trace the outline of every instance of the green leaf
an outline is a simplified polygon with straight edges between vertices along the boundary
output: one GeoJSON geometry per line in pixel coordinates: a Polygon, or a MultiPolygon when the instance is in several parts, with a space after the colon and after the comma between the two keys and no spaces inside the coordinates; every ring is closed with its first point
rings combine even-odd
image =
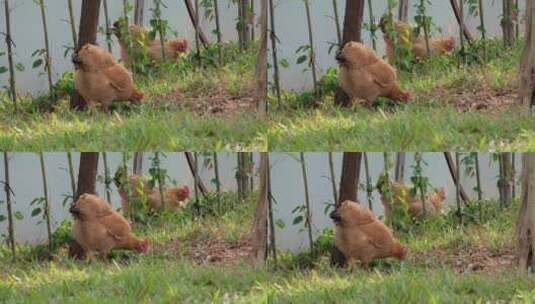
{"type": "Polygon", "coordinates": [[[0,66],[0,74],[6,73],[8,70],[5,66],[0,66]]]}
{"type": "Polygon", "coordinates": [[[36,68],[43,64],[43,60],[42,59],[38,59],[34,61],[32,65],[32,68],[36,68]]]}
{"type": "Polygon", "coordinates": [[[40,214],[42,210],[41,208],[37,208],[33,209],[31,213],[31,217],[34,217],[40,214]]]}
{"type": "Polygon", "coordinates": [[[294,225],[296,225],[302,222],[303,222],[304,218],[302,215],[297,216],[295,219],[294,217],[293,224],[294,225]]]}
{"type": "Polygon", "coordinates": [[[25,66],[21,63],[17,63],[15,66],[16,69],[21,72],[25,70],[25,66]]]}
{"type": "Polygon", "coordinates": [[[6,220],[8,218],[5,216],[0,214],[0,223],[6,220]]]}
{"type": "Polygon", "coordinates": [[[22,220],[24,217],[20,211],[18,211],[14,213],[14,216],[16,220],[22,220]]]}
{"type": "Polygon", "coordinates": [[[285,228],[285,224],[283,220],[279,219],[275,222],[275,224],[279,229],[283,229],[285,228]]]}
{"type": "Polygon", "coordinates": [[[301,64],[305,62],[307,60],[307,56],[305,55],[300,56],[297,60],[297,64],[301,64]]]}

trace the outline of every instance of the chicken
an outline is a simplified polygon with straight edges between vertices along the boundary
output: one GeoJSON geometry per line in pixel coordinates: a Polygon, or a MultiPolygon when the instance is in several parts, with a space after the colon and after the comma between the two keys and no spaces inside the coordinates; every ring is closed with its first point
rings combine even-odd
{"type": "MultiPolygon", "coordinates": [[[[439,214],[442,208],[442,205],[445,199],[445,191],[442,189],[438,190],[435,190],[431,195],[426,198],[425,205],[426,210],[425,211],[426,215],[435,216],[439,214]]],[[[418,217],[423,215],[423,207],[422,203],[420,199],[417,199],[410,202],[409,208],[408,210],[409,214],[413,217],[418,217]]]]}
{"type": "MultiPolygon", "coordinates": [[[[152,63],[156,62],[158,63],[162,61],[162,46],[159,38],[150,39],[148,31],[144,28],[136,25],[130,25],[128,29],[134,51],[139,51],[141,52],[146,51],[152,63]],[[141,49],[145,47],[145,51],[141,49]]],[[[171,59],[177,62],[188,49],[188,40],[175,38],[175,39],[166,40],[164,44],[164,48],[166,59],[171,59]]],[[[113,31],[118,39],[121,50],[121,57],[122,61],[130,65],[128,47],[128,40],[123,37],[122,29],[122,21],[118,21],[114,23],[113,31]]]]}
{"type": "Polygon", "coordinates": [[[336,59],[340,64],[339,83],[342,89],[353,99],[363,99],[370,105],[379,96],[386,97],[395,101],[408,101],[411,97],[410,93],[403,91],[397,83],[397,77],[395,69],[383,60],[378,57],[375,52],[362,44],[357,42],[348,42],[337,55],[336,59]]]}
{"type": "Polygon", "coordinates": [[[171,187],[164,189],[163,194],[164,199],[162,204],[159,187],[150,187],[148,178],[143,176],[134,175],[128,176],[128,185],[123,185],[121,174],[123,173],[118,171],[115,178],[115,183],[118,188],[121,199],[121,203],[123,211],[128,214],[130,213],[130,201],[134,201],[140,203],[146,203],[150,210],[157,211],[167,208],[175,210],[185,206],[190,196],[190,191],[187,186],[177,187],[171,187]],[[127,192],[131,191],[130,194],[127,192]]]}
{"type": "MultiPolygon", "coordinates": [[[[452,53],[456,46],[456,41],[454,37],[438,37],[429,39],[429,43],[431,54],[431,56],[440,56],[450,54],[452,53]]],[[[421,38],[413,41],[413,45],[412,50],[414,56],[417,60],[421,60],[427,57],[427,49],[425,39],[421,38]]]]}
{"type": "Polygon", "coordinates": [[[87,259],[93,259],[97,253],[102,260],[106,260],[110,250],[117,249],[133,250],[139,253],[147,253],[149,246],[149,241],[139,239],[132,234],[130,225],[127,220],[114,210],[111,207],[106,201],[92,194],[83,194],[79,198],[71,207],[69,210],[74,218],[74,222],[72,230],[73,239],[84,249],[87,259]]]}
{"type": "Polygon", "coordinates": [[[73,54],[72,60],[76,68],[74,83],[74,87],[82,96],[90,108],[94,108],[99,105],[107,112],[109,104],[113,101],[130,101],[133,103],[139,103],[143,98],[143,94],[135,89],[132,77],[125,67],[117,63],[113,55],[108,52],[104,49],[94,45],[87,44],[73,54]]]}
{"type": "MultiPolygon", "coordinates": [[[[384,209],[385,217],[387,220],[391,220],[392,214],[392,206],[395,204],[403,205],[402,208],[407,208],[406,210],[411,217],[415,218],[423,215],[423,206],[420,197],[415,197],[407,186],[397,182],[393,182],[391,185],[391,190],[392,194],[391,201],[387,200],[385,193],[381,193],[381,199],[384,209]]],[[[444,189],[434,190],[425,200],[426,215],[434,216],[439,214],[442,208],[442,205],[445,199],[445,193],[444,189]]]]}
{"type": "MultiPolygon", "coordinates": [[[[383,38],[385,42],[388,61],[391,63],[395,62],[393,40],[395,41],[398,47],[411,50],[415,60],[420,61],[428,57],[427,48],[425,38],[420,35],[415,35],[410,24],[405,22],[399,21],[394,22],[393,28],[389,25],[390,23],[387,18],[383,18],[379,25],[383,33],[383,38]],[[393,30],[395,33],[395,37],[393,37],[388,33],[393,30]]],[[[454,37],[450,36],[443,37],[429,38],[429,45],[431,56],[440,56],[449,54],[456,48],[456,41],[454,37]]]]}
{"type": "Polygon", "coordinates": [[[404,260],[407,254],[407,249],[403,246],[394,237],[392,231],[388,228],[380,221],[376,217],[369,209],[351,201],[344,201],[337,209],[331,212],[330,216],[335,223],[335,245],[343,254],[347,260],[347,264],[351,266],[360,261],[364,267],[368,267],[369,263],[376,259],[394,257],[400,260],[404,260]]]}

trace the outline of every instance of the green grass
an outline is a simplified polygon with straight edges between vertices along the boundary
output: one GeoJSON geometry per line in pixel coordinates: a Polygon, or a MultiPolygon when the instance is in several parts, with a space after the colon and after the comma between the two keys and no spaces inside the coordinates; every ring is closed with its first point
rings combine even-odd
{"type": "Polygon", "coordinates": [[[34,151],[45,150],[54,151],[75,150],[79,151],[160,150],[172,151],[183,150],[246,150],[265,151],[267,146],[264,134],[267,129],[267,123],[257,120],[249,113],[237,113],[233,115],[217,116],[206,118],[185,110],[170,111],[148,107],[142,107],[127,113],[116,113],[111,115],[80,113],[68,110],[44,115],[40,114],[19,116],[2,115],[0,130],[0,148],[6,151],[34,151]]]}
{"type": "MultiPolygon", "coordinates": [[[[488,44],[487,63],[475,62],[460,69],[456,56],[437,58],[415,66],[411,72],[398,72],[402,86],[413,94],[413,99],[407,104],[394,106],[380,99],[373,110],[357,105],[349,109],[334,107],[333,94],[337,81],[337,71],[331,68],[320,81],[320,88],[323,93],[319,107],[315,109],[308,106],[315,98],[310,92],[299,93],[285,92],[281,106],[275,104],[272,113],[273,124],[268,133],[268,142],[270,151],[324,151],[328,150],[397,151],[405,150],[426,151],[461,150],[481,150],[526,151],[534,149],[535,122],[526,109],[517,104],[518,68],[522,45],[506,50],[495,40],[488,44]],[[478,105],[474,108],[467,107],[466,104],[478,105]],[[489,101],[487,108],[480,109],[489,101]]],[[[481,46],[475,46],[474,51],[479,53],[481,46]]]]}
{"type": "MultiPolygon", "coordinates": [[[[88,302],[127,303],[179,302],[184,303],[483,303],[487,302],[532,303],[535,298],[535,281],[532,276],[515,272],[513,267],[488,267],[484,270],[459,272],[471,257],[467,252],[489,249],[498,257],[513,249],[514,222],[518,211],[517,205],[504,210],[498,208],[496,202],[483,201],[483,215],[480,223],[472,216],[473,208],[467,208],[465,226],[458,227],[454,212],[423,223],[400,236],[403,243],[408,244],[410,255],[405,262],[387,261],[377,263],[372,271],[338,269],[330,267],[326,256],[321,257],[305,268],[296,267],[299,257],[286,254],[279,255],[279,267],[254,267],[245,259],[237,259],[231,263],[195,263],[188,254],[195,243],[217,239],[229,244],[235,244],[248,236],[254,210],[253,200],[236,204],[236,195],[229,193],[224,196],[221,209],[214,208],[215,198],[200,202],[200,212],[205,215],[201,220],[191,215],[197,210],[192,206],[184,212],[163,215],[149,220],[147,224],[135,226],[135,233],[151,238],[154,249],[146,257],[128,253],[116,254],[109,263],[95,262],[91,263],[71,261],[61,250],[55,253],[52,261],[46,262],[35,258],[39,250],[25,246],[19,246],[19,260],[11,264],[6,246],[0,247],[0,299],[6,303],[88,302]]],[[[67,229],[62,235],[68,235],[67,229]]]]}
{"type": "Polygon", "coordinates": [[[13,115],[13,106],[6,94],[0,94],[0,149],[10,151],[67,150],[97,151],[106,150],[232,150],[263,151],[267,149],[266,136],[268,123],[257,118],[253,109],[223,109],[216,114],[211,114],[213,106],[219,103],[251,104],[255,56],[254,46],[246,52],[241,52],[236,45],[229,45],[224,48],[224,63],[220,66],[214,63],[216,49],[212,47],[202,53],[205,68],[198,68],[193,54],[189,55],[177,64],[166,64],[152,71],[147,75],[135,75],[136,85],[146,95],[143,104],[129,109],[121,105],[114,105],[112,114],[82,112],[69,109],[68,98],[72,89],[72,73],[65,73],[55,86],[58,100],[51,104],[47,96],[34,97],[21,95],[18,101],[21,111],[13,115]]]}

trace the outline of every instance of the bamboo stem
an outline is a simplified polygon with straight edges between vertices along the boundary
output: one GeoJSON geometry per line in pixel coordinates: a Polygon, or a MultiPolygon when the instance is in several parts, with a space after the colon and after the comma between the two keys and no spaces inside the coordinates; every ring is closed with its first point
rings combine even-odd
{"type": "Polygon", "coordinates": [[[460,182],[461,184],[460,177],[460,169],[459,158],[459,154],[460,153],[456,152],[455,155],[456,177],[457,175],[456,192],[456,198],[457,212],[461,226],[463,224],[463,220],[461,202],[460,193],[461,195],[460,187],[461,189],[460,182]]]}
{"type": "Polygon", "coordinates": [[[74,200],[76,196],[76,184],[74,174],[73,163],[72,158],[72,154],[71,152],[67,152],[68,167],[68,171],[70,179],[72,194],[73,203],[75,202],[74,200]]]}
{"type": "Polygon", "coordinates": [[[195,38],[196,54],[198,62],[199,68],[202,64],[200,52],[200,44],[199,39],[200,41],[199,30],[199,4],[198,0],[195,0],[194,5],[195,3],[195,18],[196,22],[195,27],[195,38]]]}
{"type": "Polygon", "coordinates": [[[48,188],[46,174],[44,158],[43,152],[39,152],[40,165],[41,169],[42,179],[43,184],[44,204],[44,215],[46,223],[49,249],[52,250],[52,233],[50,215],[50,208],[48,196],[48,188]]]}
{"type": "Polygon", "coordinates": [[[312,228],[310,202],[309,190],[308,183],[306,166],[305,157],[303,152],[300,152],[300,157],[302,170],[304,187],[305,193],[305,198],[306,214],[305,212],[306,221],[305,221],[308,232],[310,251],[314,253],[314,248],[312,232],[312,228]]]}
{"type": "Polygon", "coordinates": [[[77,37],[75,21],[73,10],[73,7],[72,0],[68,0],[68,4],[69,22],[71,27],[71,31],[73,42],[73,46],[76,50],[78,44],[77,37]]]}
{"type": "MultiPolygon", "coordinates": [[[[104,179],[106,194],[107,202],[111,204],[111,186],[110,188],[111,181],[110,174],[109,170],[107,157],[107,153],[103,151],[102,153],[104,172],[104,179]]],[[[128,180],[128,178],[124,179],[127,180],[128,180]]]]}
{"type": "Polygon", "coordinates": [[[336,185],[336,181],[334,169],[333,154],[332,152],[328,152],[328,156],[330,173],[330,177],[333,194],[334,203],[336,204],[338,201],[336,185]]]}
{"type": "Polygon", "coordinates": [[[372,194],[373,188],[371,184],[371,179],[368,160],[367,153],[363,153],[365,170],[366,178],[366,188],[367,196],[368,206],[371,211],[373,211],[372,194]]]}
{"type": "Polygon", "coordinates": [[[274,70],[273,73],[274,84],[274,89],[277,99],[278,107],[280,107],[282,102],[281,99],[280,78],[279,69],[278,55],[277,50],[277,41],[275,29],[275,11],[274,7],[273,0],[269,0],[270,10],[270,37],[271,41],[272,51],[273,62],[272,62],[274,70]]]}
{"type": "Polygon", "coordinates": [[[307,21],[310,52],[309,52],[312,75],[313,80],[314,90],[316,97],[319,97],[319,91],[317,82],[316,67],[316,62],[314,46],[313,33],[311,15],[310,11],[309,0],[304,0],[304,5],[305,5],[307,21]]]}
{"type": "Polygon", "coordinates": [[[267,169],[268,189],[268,214],[269,218],[270,238],[270,247],[272,251],[272,254],[275,265],[277,265],[277,254],[276,245],[275,230],[275,226],[273,212],[273,197],[271,189],[271,174],[269,158],[269,154],[267,154],[266,157],[267,166],[266,171],[267,169]]]}
{"type": "Polygon", "coordinates": [[[195,201],[195,205],[197,210],[197,214],[200,216],[201,215],[200,212],[199,197],[198,182],[198,157],[197,152],[194,152],[194,175],[193,173],[194,181],[194,189],[195,201]]]}
{"type": "Polygon", "coordinates": [[[337,36],[337,40],[339,48],[341,48],[342,40],[342,34],[340,25],[339,21],[339,17],[337,4],[337,0],[333,0],[333,4],[334,18],[336,29],[337,36]]]}
{"type": "Polygon", "coordinates": [[[158,171],[157,179],[159,190],[160,200],[163,207],[166,208],[166,203],[164,199],[164,191],[163,193],[164,182],[162,179],[161,169],[160,156],[160,152],[155,152],[155,154],[154,156],[157,163],[157,173],[158,171]]]}
{"type": "Polygon", "coordinates": [[[160,44],[161,48],[162,62],[166,62],[165,45],[165,40],[164,29],[162,28],[161,17],[160,0],[154,0],[156,16],[158,19],[159,24],[158,28],[158,32],[160,37],[160,44]]]}
{"type": "Polygon", "coordinates": [[[107,0],[103,0],[103,6],[105,21],[106,39],[107,47],[109,52],[112,52],[111,37],[110,24],[109,17],[109,13],[108,9],[107,0]]]}
{"type": "Polygon", "coordinates": [[[52,72],[51,70],[52,60],[50,54],[49,41],[47,24],[46,15],[44,4],[44,0],[40,0],[39,3],[41,11],[42,22],[44,34],[45,46],[45,54],[46,58],[45,63],[45,68],[47,72],[48,83],[49,87],[50,99],[51,103],[55,98],[53,86],[52,72]]]}
{"type": "Polygon", "coordinates": [[[465,24],[464,21],[464,2],[463,0],[459,0],[460,4],[460,11],[459,9],[460,15],[460,35],[461,49],[461,53],[462,63],[466,64],[466,57],[464,35],[465,24]]]}
{"type": "Polygon", "coordinates": [[[368,0],[368,5],[370,21],[370,25],[372,44],[373,50],[376,51],[377,49],[377,44],[375,32],[376,32],[375,27],[375,17],[373,12],[373,8],[372,1],[370,0],[368,0]]]}
{"type": "Polygon", "coordinates": [[[10,75],[9,77],[10,89],[10,96],[12,100],[15,112],[18,112],[18,108],[16,90],[15,72],[13,60],[13,54],[12,45],[13,41],[11,37],[11,27],[10,14],[11,12],[9,6],[9,0],[4,0],[5,7],[6,29],[5,38],[6,46],[7,44],[8,56],[9,71],[10,75]]]}
{"type": "Polygon", "coordinates": [[[218,203],[218,212],[221,212],[221,188],[219,170],[218,157],[217,152],[215,152],[213,153],[214,165],[214,170],[216,186],[217,199],[218,203]]]}
{"type": "Polygon", "coordinates": [[[482,194],[480,170],[479,157],[478,153],[476,151],[475,157],[475,161],[476,181],[478,196],[478,200],[481,201],[482,199],[482,194]]]}
{"type": "Polygon", "coordinates": [[[220,21],[219,9],[218,0],[213,0],[214,2],[214,10],[216,26],[216,30],[218,47],[218,56],[219,64],[221,65],[223,64],[222,45],[222,37],[220,21]]]}
{"type": "Polygon", "coordinates": [[[4,188],[6,196],[6,202],[8,217],[8,238],[9,236],[8,242],[10,246],[12,253],[12,261],[15,262],[16,260],[16,253],[14,235],[14,224],[11,198],[12,190],[10,185],[9,164],[8,152],[3,152],[4,160],[4,171],[5,177],[4,184],[4,188]]]}

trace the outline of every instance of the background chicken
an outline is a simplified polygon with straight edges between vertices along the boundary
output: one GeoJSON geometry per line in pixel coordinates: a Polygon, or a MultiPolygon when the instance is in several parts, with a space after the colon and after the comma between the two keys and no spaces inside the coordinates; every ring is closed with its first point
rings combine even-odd
{"type": "MultiPolygon", "coordinates": [[[[400,21],[394,22],[394,26],[391,26],[387,18],[382,18],[379,25],[383,33],[383,38],[385,42],[387,57],[390,63],[395,62],[394,51],[394,43],[399,48],[411,49],[413,55],[415,60],[422,60],[428,56],[425,38],[420,35],[415,35],[412,26],[408,23],[400,21]],[[395,32],[395,43],[393,40],[390,33],[393,31],[395,32]]],[[[443,37],[429,38],[429,45],[431,56],[439,56],[449,54],[456,48],[456,41],[454,37],[450,36],[443,37]]]]}
{"type": "Polygon", "coordinates": [[[169,187],[163,190],[164,201],[162,205],[159,187],[155,187],[151,188],[149,184],[149,178],[144,176],[134,175],[129,176],[127,180],[129,184],[124,184],[123,181],[122,172],[118,171],[114,179],[120,195],[123,212],[129,214],[131,210],[130,208],[131,202],[140,203],[146,202],[149,208],[155,212],[164,208],[174,209],[178,209],[184,206],[187,202],[190,196],[190,191],[187,186],[177,187],[169,187]]]}
{"type": "MultiPolygon", "coordinates": [[[[423,206],[420,197],[414,196],[406,185],[396,182],[391,183],[391,200],[387,199],[385,194],[380,190],[382,204],[383,204],[385,216],[387,220],[392,220],[392,207],[398,205],[404,205],[403,208],[405,208],[411,217],[418,217],[423,215],[423,206]]],[[[435,190],[429,195],[425,199],[426,215],[438,215],[442,208],[443,203],[445,199],[445,192],[443,188],[438,190],[435,190]]],[[[382,186],[377,188],[382,189],[382,186]]]]}
{"type": "Polygon", "coordinates": [[[353,99],[363,99],[370,105],[379,96],[385,97],[395,101],[408,101],[410,98],[410,94],[402,90],[398,84],[396,72],[388,63],[378,57],[375,52],[362,44],[357,42],[349,42],[344,47],[337,55],[336,58],[340,66],[339,83],[343,90],[353,99]]]}
{"type": "MultiPolygon", "coordinates": [[[[134,51],[144,51],[139,48],[145,48],[152,63],[153,62],[162,62],[162,46],[159,38],[150,39],[148,31],[144,28],[136,25],[129,25],[128,30],[134,51]]],[[[166,59],[170,59],[176,61],[188,50],[188,40],[175,38],[167,40],[164,45],[164,48],[166,59]]],[[[118,39],[121,49],[121,58],[124,62],[129,63],[128,43],[121,31],[122,25],[122,21],[116,21],[114,25],[113,31],[118,39]]]]}
{"type": "Polygon", "coordinates": [[[74,218],[74,222],[72,230],[72,235],[74,239],[85,251],[87,258],[92,259],[97,253],[101,259],[105,260],[112,249],[118,249],[133,250],[139,253],[143,253],[147,252],[149,245],[148,240],[142,240],[135,237],[131,232],[130,224],[106,202],[97,196],[89,194],[84,194],[71,206],[70,211],[74,218]]]}
{"type": "Polygon", "coordinates": [[[99,105],[107,112],[109,104],[113,101],[124,101],[128,100],[135,103],[140,102],[144,95],[135,89],[132,76],[124,66],[118,63],[112,55],[104,49],[94,45],[87,44],[74,53],[72,60],[76,68],[74,83],[74,87],[81,95],[89,106],[93,108],[99,105]]]}
{"type": "Polygon", "coordinates": [[[394,237],[392,231],[379,221],[373,213],[365,207],[351,201],[345,201],[329,215],[335,223],[335,245],[346,257],[348,265],[354,265],[358,259],[366,268],[370,262],[375,259],[391,257],[395,257],[401,260],[405,259],[408,250],[400,244],[394,237]]]}

